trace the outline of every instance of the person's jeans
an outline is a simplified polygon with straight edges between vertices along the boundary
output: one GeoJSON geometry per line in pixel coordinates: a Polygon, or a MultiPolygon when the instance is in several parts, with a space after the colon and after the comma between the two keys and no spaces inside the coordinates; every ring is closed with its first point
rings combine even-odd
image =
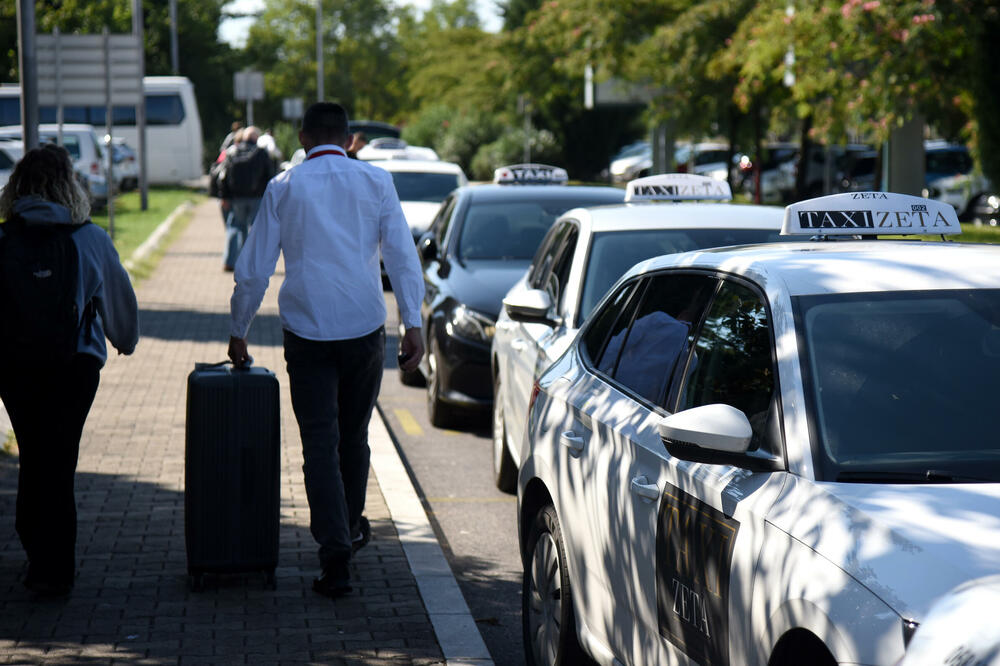
{"type": "Polygon", "coordinates": [[[233,268],[244,244],[261,202],[261,198],[252,198],[240,197],[231,199],[231,206],[226,218],[226,229],[227,233],[224,260],[224,265],[229,268],[233,268]]]}
{"type": "Polygon", "coordinates": [[[99,384],[101,361],[90,354],[77,354],[70,362],[55,364],[41,364],[7,359],[0,363],[0,395],[9,415],[19,450],[19,470],[15,526],[29,563],[29,578],[59,585],[72,585],[75,574],[75,552],[77,521],[74,491],[74,480],[82,431],[99,384]]]}
{"type": "Polygon", "coordinates": [[[304,479],[311,514],[310,529],[319,546],[320,565],[325,569],[351,558],[351,537],[357,531],[364,508],[370,459],[368,440],[368,425],[380,386],[383,371],[385,331],[381,328],[361,338],[336,341],[310,341],[284,330],[284,350],[290,382],[292,404],[302,438],[304,479]]]}

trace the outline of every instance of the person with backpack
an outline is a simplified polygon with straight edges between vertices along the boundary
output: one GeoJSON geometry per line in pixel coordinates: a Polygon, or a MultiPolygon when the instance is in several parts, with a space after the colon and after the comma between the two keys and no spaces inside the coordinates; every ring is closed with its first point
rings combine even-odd
{"type": "Polygon", "coordinates": [[[220,179],[219,187],[224,209],[229,204],[226,221],[227,235],[224,257],[224,270],[232,271],[255,217],[268,182],[275,174],[274,163],[266,149],[257,145],[261,130],[254,126],[249,126],[243,130],[237,143],[227,149],[223,169],[225,175],[220,179]]]}
{"type": "Polygon", "coordinates": [[[41,596],[63,596],[70,593],[75,579],[76,516],[74,479],[83,427],[98,388],[100,371],[107,357],[105,336],[121,354],[132,354],[139,337],[137,301],[128,276],[107,233],[89,221],[89,199],[76,178],[67,150],[51,144],[29,150],[15,167],[0,195],[0,346],[0,397],[10,418],[19,449],[19,472],[15,526],[29,562],[24,585],[41,596]]]}

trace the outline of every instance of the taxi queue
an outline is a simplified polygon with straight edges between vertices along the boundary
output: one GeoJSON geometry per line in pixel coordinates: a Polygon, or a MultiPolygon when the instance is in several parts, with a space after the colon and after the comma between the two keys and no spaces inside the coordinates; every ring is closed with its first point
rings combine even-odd
{"type": "Polygon", "coordinates": [[[498,168],[494,186],[470,186],[453,192],[418,245],[428,289],[423,309],[428,359],[410,385],[426,378],[429,416],[436,426],[463,412],[493,410],[494,481],[518,496],[518,535],[524,567],[522,617],[527,664],[578,664],[586,657],[602,664],[891,664],[919,659],[906,649],[932,610],[936,626],[950,589],[1000,574],[1000,446],[987,416],[1000,372],[1000,248],[945,241],[961,231],[954,209],[937,201],[884,192],[852,192],[803,201],[786,208],[732,205],[726,183],[684,173],[632,181],[625,190],[567,187],[563,170],[541,164],[498,168]],[[941,235],[942,241],[914,240],[913,235],[941,235]],[[447,279],[455,274],[460,285],[448,292],[447,279]]]}

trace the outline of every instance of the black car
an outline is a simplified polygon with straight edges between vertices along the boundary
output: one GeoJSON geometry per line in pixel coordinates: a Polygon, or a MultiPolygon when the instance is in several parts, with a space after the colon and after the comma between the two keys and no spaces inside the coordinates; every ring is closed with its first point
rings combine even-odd
{"type": "Polygon", "coordinates": [[[493,401],[489,350],[503,297],[528,267],[541,240],[559,215],[575,207],[622,203],[625,191],[610,187],[551,185],[471,185],[454,190],[445,201],[419,245],[426,291],[421,313],[426,351],[419,373],[401,373],[404,384],[415,385],[426,377],[429,420],[437,427],[448,425],[462,412],[488,413],[493,401]]]}

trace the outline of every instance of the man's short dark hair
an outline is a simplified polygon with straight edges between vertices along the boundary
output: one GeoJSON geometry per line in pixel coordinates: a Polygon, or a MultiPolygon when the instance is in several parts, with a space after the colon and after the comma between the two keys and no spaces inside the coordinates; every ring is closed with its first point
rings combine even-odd
{"type": "Polygon", "coordinates": [[[346,111],[340,104],[329,102],[318,102],[311,105],[306,111],[303,118],[302,131],[316,141],[323,143],[341,143],[348,137],[348,116],[346,111]]]}

